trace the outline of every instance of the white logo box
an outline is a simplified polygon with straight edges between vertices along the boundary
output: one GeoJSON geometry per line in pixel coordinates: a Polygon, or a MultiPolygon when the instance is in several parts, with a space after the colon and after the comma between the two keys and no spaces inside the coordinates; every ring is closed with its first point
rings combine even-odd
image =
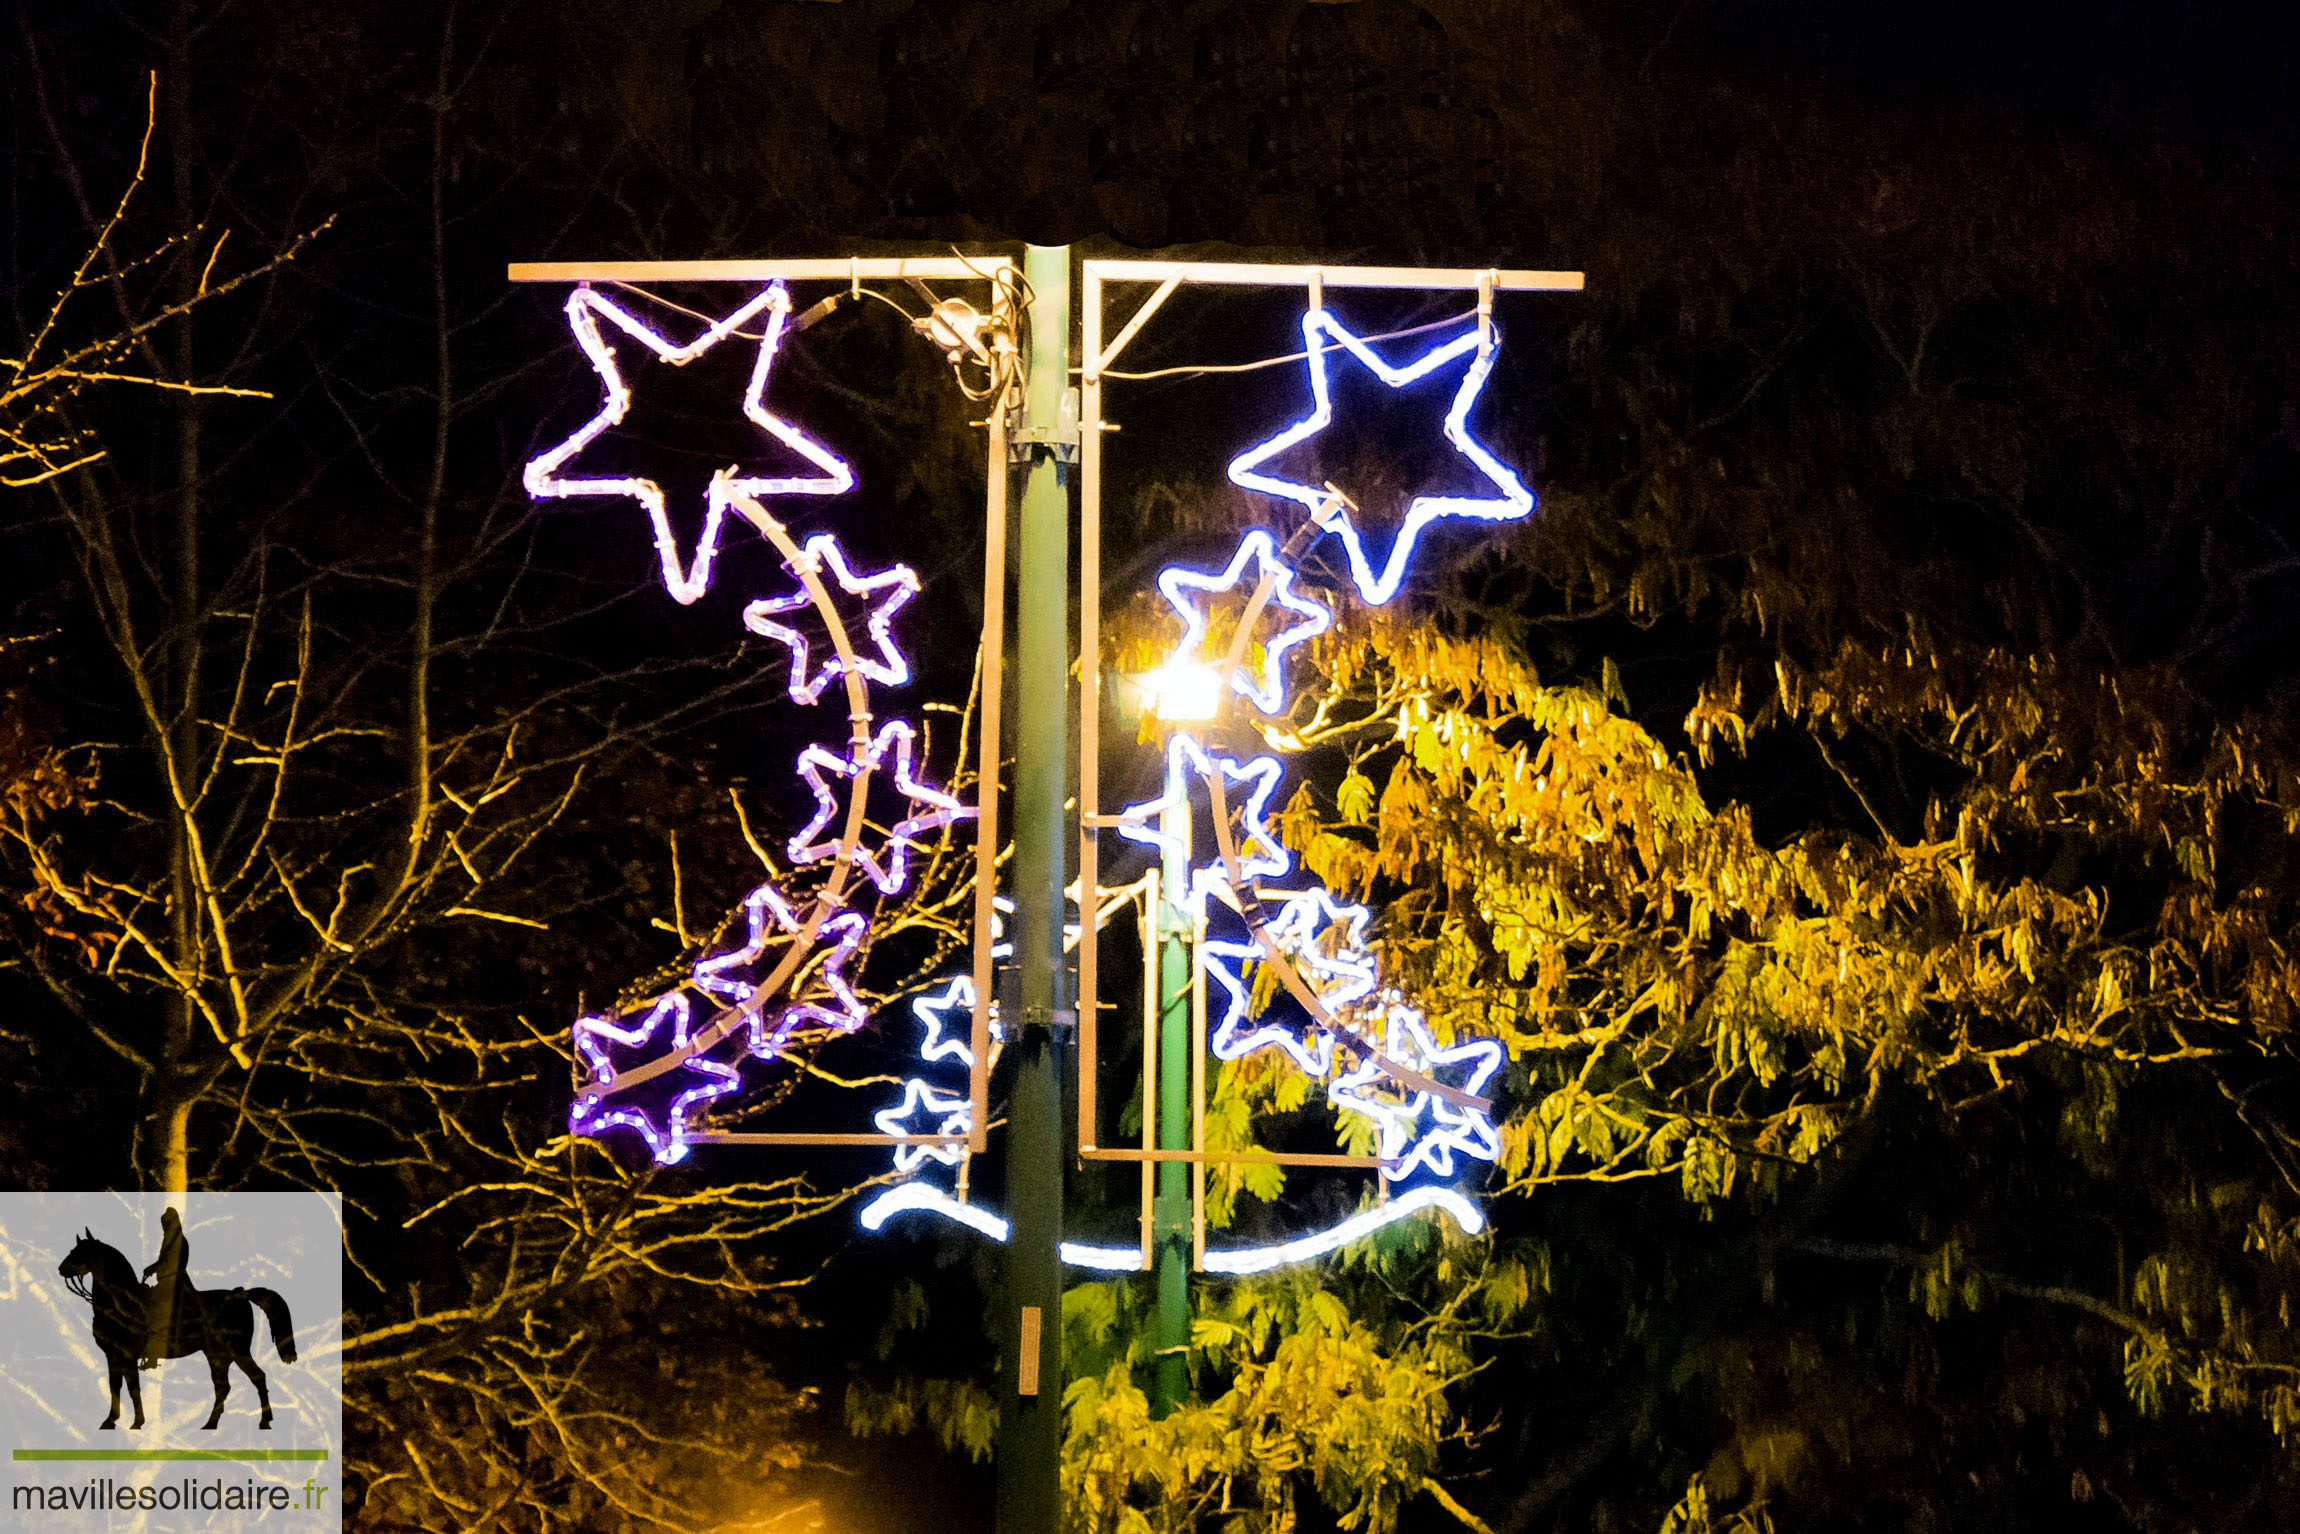
{"type": "Polygon", "coordinates": [[[161,1533],[182,1530],[331,1531],[342,1528],[342,1231],[340,1198],[317,1193],[0,1193],[0,1441],[5,1443],[9,1484],[0,1494],[0,1529],[161,1533]],[[166,1330],[165,1350],[198,1349],[143,1371],[159,1277],[145,1278],[145,1267],[162,1258],[169,1209],[179,1213],[186,1277],[200,1296],[199,1317],[166,1330]],[[116,1425],[105,1427],[119,1342],[133,1339],[124,1363],[141,1385],[144,1425],[136,1427],[133,1394],[121,1376],[116,1425]],[[271,1424],[262,1427],[259,1390],[238,1355],[242,1346],[270,1396],[271,1424]],[[110,1357],[95,1333],[96,1296],[118,1301],[107,1309],[110,1357]],[[218,1416],[210,1351],[224,1366],[229,1387],[218,1416]]]}

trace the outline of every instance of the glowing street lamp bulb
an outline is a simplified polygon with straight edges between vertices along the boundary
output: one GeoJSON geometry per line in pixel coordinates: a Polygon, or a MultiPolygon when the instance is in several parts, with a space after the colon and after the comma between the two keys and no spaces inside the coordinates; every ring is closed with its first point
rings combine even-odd
{"type": "Polygon", "coordinates": [[[1145,678],[1158,718],[1169,721],[1204,721],[1216,718],[1222,699],[1222,678],[1217,668],[1203,663],[1187,662],[1167,665],[1147,674],[1145,678]]]}

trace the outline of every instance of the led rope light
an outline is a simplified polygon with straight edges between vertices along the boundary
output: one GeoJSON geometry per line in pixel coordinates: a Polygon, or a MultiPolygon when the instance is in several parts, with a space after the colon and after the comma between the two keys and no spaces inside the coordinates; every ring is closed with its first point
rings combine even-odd
{"type": "MultiPolygon", "coordinates": [[[[645,1142],[654,1160],[663,1165],[676,1164],[688,1155],[691,1117],[708,1101],[738,1089],[739,1077],[735,1067],[698,1056],[685,1060],[682,1067],[708,1079],[673,1098],[660,1130],[642,1109],[627,1106],[602,1110],[603,1098],[579,1094],[570,1106],[569,1132],[595,1138],[616,1127],[634,1129],[645,1142]]],[[[686,1045],[691,1014],[685,996],[675,994],[658,1001],[632,1028],[621,1028],[611,1016],[580,1017],[572,1030],[576,1047],[599,1082],[611,1082],[616,1072],[602,1040],[634,1048],[649,1043],[663,1023],[670,1022],[673,1048],[686,1045]]]]}
{"type": "Polygon", "coordinates": [[[763,394],[789,315],[789,299],[783,284],[775,282],[685,345],[674,345],[653,328],[592,288],[578,287],[564,305],[570,329],[601,381],[605,398],[599,412],[560,443],[530,460],[523,472],[523,486],[536,499],[618,495],[634,498],[647,511],[657,548],[664,585],[677,602],[690,605],[707,590],[732,494],[825,496],[843,494],[854,486],[854,474],[842,459],[766,407],[763,394]],[[632,396],[598,322],[604,318],[665,362],[680,367],[700,357],[764,310],[768,318],[743,401],[743,414],[821,472],[810,476],[719,476],[707,491],[705,520],[691,562],[682,565],[663,490],[654,480],[640,476],[563,476],[559,470],[628,414],[632,396]]]}
{"type": "Polygon", "coordinates": [[[1327,606],[1292,592],[1293,571],[1279,560],[1271,534],[1259,528],[1246,534],[1225,570],[1212,575],[1172,566],[1158,576],[1159,591],[1184,621],[1185,633],[1160,670],[1168,676],[1180,676],[1192,663],[1206,632],[1206,616],[1200,604],[1184,596],[1185,590],[1211,594],[1227,593],[1237,586],[1249,561],[1256,565],[1260,575],[1276,575],[1269,601],[1297,615],[1300,619],[1264,644],[1258,681],[1242,667],[1231,675],[1230,687],[1265,714],[1281,713],[1285,706],[1283,663],[1289,649],[1331,627],[1332,615],[1327,606]]]}
{"type": "Polygon", "coordinates": [[[755,965],[778,936],[796,935],[804,925],[773,884],[763,884],[754,888],[744,900],[748,938],[742,947],[697,961],[690,974],[695,987],[727,1004],[738,1005],[750,999],[755,989],[748,982],[726,978],[727,971],[755,965]]]}
{"type": "MultiPolygon", "coordinates": [[[[1362,942],[1370,916],[1363,907],[1337,903],[1323,886],[1291,894],[1264,928],[1283,950],[1325,984],[1317,988],[1318,999],[1331,1012],[1371,993],[1377,985],[1373,958],[1362,942]],[[1328,929],[1340,934],[1339,950],[1329,954],[1319,946],[1318,935],[1328,929]]],[[[1305,1073],[1321,1079],[1332,1070],[1335,1039],[1321,1028],[1307,1036],[1280,1022],[1255,1020],[1251,1014],[1252,987],[1244,979],[1245,966],[1265,958],[1258,941],[1207,941],[1202,948],[1208,973],[1229,998],[1221,1020],[1210,1036],[1209,1048],[1219,1059],[1234,1060],[1268,1046],[1281,1048],[1305,1073]]]]}
{"type": "Polygon", "coordinates": [[[1395,595],[1422,530],[1431,522],[1452,517],[1501,522],[1523,518],[1535,508],[1536,500],[1512,469],[1498,460],[1470,434],[1466,421],[1491,371],[1499,344],[1498,331],[1483,325],[1434,346],[1403,367],[1390,364],[1322,307],[1311,307],[1302,320],[1313,402],[1310,413],[1233,458],[1227,476],[1240,487],[1295,501],[1342,541],[1354,585],[1368,604],[1384,605],[1395,595]],[[1444,419],[1443,434],[1500,493],[1494,496],[1417,496],[1412,500],[1380,571],[1373,569],[1342,497],[1328,487],[1314,487],[1257,471],[1272,458],[1323,431],[1333,420],[1326,347],[1319,343],[1320,332],[1336,341],[1389,388],[1402,388],[1467,354],[1471,359],[1444,419]]]}
{"type": "Polygon", "coordinates": [[[810,745],[799,755],[797,771],[811,788],[817,805],[811,820],[786,844],[792,862],[803,865],[835,857],[848,861],[884,895],[895,895],[906,881],[909,846],[927,832],[973,816],[974,812],[950,795],[918,781],[913,774],[914,728],[905,721],[893,720],[881,726],[874,738],[852,745],[844,758],[819,745],[810,745]],[[888,832],[884,861],[843,839],[815,840],[839,811],[823,773],[852,779],[876,770],[890,749],[894,752],[893,782],[905,800],[927,807],[904,818],[888,832]]]}
{"type": "MultiPolygon", "coordinates": [[[[1204,1252],[1205,1271],[1237,1276],[1252,1275],[1324,1255],[1430,1208],[1449,1214],[1464,1235],[1474,1236],[1485,1229],[1485,1217],[1472,1201],[1450,1188],[1424,1184],[1314,1234],[1288,1242],[1204,1252]]],[[[924,1182],[907,1182],[887,1190],[865,1207],[859,1218],[864,1229],[877,1232],[896,1214],[925,1211],[951,1219],[1003,1244],[1008,1237],[1008,1221],[974,1206],[960,1203],[943,1190],[924,1182]]],[[[1138,1272],[1144,1270],[1139,1246],[1098,1246],[1064,1241],[1059,1248],[1060,1259],[1068,1265],[1109,1272],[1138,1272]]]]}
{"type": "MultiPolygon", "coordinates": [[[[1491,1163],[1499,1153],[1499,1139],[1493,1120],[1485,1113],[1457,1108],[1430,1092],[1413,1092],[1401,1104],[1383,1091],[1395,1084],[1370,1060],[1329,1084],[1327,1098],[1337,1109],[1360,1114],[1375,1120],[1385,1179],[1405,1180],[1419,1167],[1440,1178],[1453,1176],[1455,1152],[1491,1163]]],[[[1473,1037],[1442,1048],[1433,1043],[1420,1012],[1392,993],[1386,999],[1386,1053],[1412,1068],[1432,1075],[1444,1067],[1467,1066],[1462,1086],[1474,1095],[1500,1069],[1506,1055],[1499,1040],[1473,1037]]]]}
{"type": "Polygon", "coordinates": [[[1425,1209],[1436,1208],[1450,1215],[1464,1235],[1476,1235],[1485,1228],[1485,1218],[1475,1204],[1453,1189],[1424,1184],[1319,1232],[1290,1242],[1233,1250],[1207,1250],[1202,1263],[1206,1271],[1241,1276],[1255,1274],[1325,1255],[1425,1209]]]}
{"type": "MultiPolygon", "coordinates": [[[[1126,806],[1115,823],[1120,836],[1163,850],[1170,848],[1187,861],[1193,850],[1168,834],[1162,823],[1167,808],[1188,803],[1193,784],[1218,771],[1224,780],[1251,785],[1241,812],[1241,871],[1247,876],[1285,874],[1291,867],[1291,855],[1265,824],[1268,802],[1284,770],[1276,758],[1264,756],[1242,765],[1232,757],[1210,754],[1192,737],[1179,731],[1169,738],[1164,789],[1159,799],[1126,806]]],[[[1189,896],[1195,911],[1202,911],[1203,889],[1194,884],[1189,896]]]]}
{"type": "MultiPolygon", "coordinates": [[[[870,679],[893,687],[910,681],[909,664],[892,639],[889,627],[894,616],[920,589],[919,577],[907,566],[898,564],[865,577],[856,575],[833,535],[825,533],[808,538],[802,549],[805,571],[815,574],[827,566],[847,595],[868,596],[883,592],[872,609],[866,630],[881,652],[877,659],[857,654],[856,669],[870,679]]],[[[803,583],[800,589],[784,596],[755,600],[746,606],[742,621],[750,631],[788,646],[791,655],[787,693],[796,704],[813,705],[846,668],[834,649],[809,676],[812,651],[809,640],[799,630],[775,621],[780,615],[814,607],[814,599],[803,583]]]]}

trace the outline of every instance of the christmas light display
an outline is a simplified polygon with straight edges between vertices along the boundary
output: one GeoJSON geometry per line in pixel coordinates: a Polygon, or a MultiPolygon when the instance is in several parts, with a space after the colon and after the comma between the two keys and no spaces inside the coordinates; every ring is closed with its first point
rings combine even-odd
{"type": "Polygon", "coordinates": [[[950,795],[918,781],[913,773],[914,728],[905,721],[891,720],[866,741],[855,744],[843,758],[819,745],[810,745],[799,755],[797,771],[812,790],[817,805],[811,819],[786,845],[793,863],[804,865],[836,857],[848,861],[884,895],[897,894],[907,878],[908,848],[928,831],[948,826],[974,813],[950,795]],[[823,773],[856,780],[877,770],[890,749],[894,757],[892,780],[898,792],[910,803],[925,806],[897,822],[887,834],[883,861],[846,836],[818,839],[840,811],[823,773]]]}
{"type": "Polygon", "coordinates": [[[1497,330],[1484,324],[1432,347],[1407,365],[1393,366],[1322,307],[1312,307],[1304,316],[1302,325],[1314,406],[1305,416],[1231,460],[1228,477],[1241,487],[1298,502],[1342,543],[1353,582],[1368,604],[1384,605],[1395,595],[1424,527],[1445,517],[1497,521],[1521,519],[1534,509],[1537,501],[1511,468],[1503,464],[1470,434],[1466,420],[1489,376],[1500,344],[1497,330]],[[1492,496],[1417,496],[1412,500],[1379,572],[1368,560],[1361,533],[1351,519],[1346,499],[1329,487],[1307,485],[1258,471],[1268,461],[1325,430],[1332,420],[1328,351],[1320,336],[1330,337],[1390,388],[1404,388],[1465,355],[1471,358],[1444,418],[1443,435],[1500,493],[1492,496]]]}
{"type": "MultiPolygon", "coordinates": [[[[911,877],[913,848],[975,812],[919,776],[917,727],[873,714],[867,688],[906,686],[913,674],[894,627],[922,584],[907,564],[859,572],[834,535],[818,531],[796,544],[760,498],[840,496],[856,483],[848,464],[765,405],[766,386],[790,320],[790,299],[776,281],[681,345],[593,289],[577,288],[564,305],[571,333],[600,379],[604,401],[590,420],[525,466],[524,484],[535,497],[625,496],[647,511],[668,593],[691,604],[710,586],[729,512],[739,512],[778,548],[797,587],[747,601],[744,628],[788,651],[775,680],[795,705],[812,706],[843,681],[851,733],[843,746],[808,744],[794,763],[812,808],[784,847],[800,881],[761,882],[743,900],[740,942],[694,960],[679,989],[636,1005],[637,1016],[585,1015],[571,1032],[583,1079],[568,1110],[570,1132],[595,1138],[625,1131],[665,1165],[719,1135],[705,1121],[714,1103],[742,1088],[742,1060],[773,1061],[802,1033],[853,1033],[869,1020],[848,971],[871,930],[870,899],[898,897],[911,877]],[[662,487],[640,474],[582,474],[584,453],[627,417],[632,400],[606,326],[673,366],[689,364],[757,320],[762,326],[741,413],[810,467],[778,477],[734,467],[713,478],[691,555],[682,553],[662,487]],[[882,779],[903,806],[881,833],[864,811],[882,779]]],[[[1267,820],[1285,768],[1274,755],[1241,760],[1211,745],[1236,699],[1265,717],[1288,711],[1288,667],[1334,620],[1328,605],[1300,591],[1279,534],[1251,529],[1218,569],[1166,568],[1155,584],[1184,629],[1149,680],[1159,716],[1191,725],[1169,735],[1159,795],[1106,820],[1124,839],[1177,856],[1190,872],[1173,897],[1199,921],[1198,959],[1221,1001],[1207,1046],[1225,1062],[1272,1048],[1324,1086],[1332,1109],[1369,1120],[1392,1196],[1324,1229],[1287,1242],[1203,1252],[1206,1271],[1240,1276],[1315,1258],[1423,1211],[1442,1211],[1467,1235],[1485,1226],[1478,1207],[1449,1181],[1463,1161],[1493,1161],[1500,1145],[1491,1114],[1442,1094],[1478,1095],[1505,1063],[1502,1044],[1489,1038],[1435,1043],[1420,1012],[1381,984],[1368,939],[1371,914],[1320,887],[1270,889],[1294,864],[1267,820]],[[1209,654],[1213,603],[1227,596],[1245,602],[1240,624],[1272,626],[1209,654]],[[1257,1016],[1254,967],[1275,967],[1286,1003],[1257,1016]],[[1219,856],[1195,843],[1211,827],[1219,856]]],[[[1484,322],[1401,363],[1391,362],[1314,300],[1303,319],[1312,409],[1228,464],[1235,484],[1303,507],[1315,528],[1337,538],[1358,596],[1376,606],[1396,596],[1426,527],[1445,518],[1512,521],[1534,510],[1534,495],[1472,435],[1467,421],[1493,369],[1499,336],[1484,322]],[[1461,367],[1442,432],[1494,493],[1414,496],[1386,553],[1373,559],[1347,494],[1282,478],[1270,464],[1333,425],[1328,355],[1338,347],[1392,390],[1461,367]]],[[[931,1074],[973,1070],[974,978],[957,975],[914,999],[920,1067],[871,1118],[881,1135],[930,1141],[889,1146],[898,1182],[866,1203],[860,1222],[874,1232],[902,1213],[937,1215],[1004,1242],[1009,1222],[964,1197],[974,1102],[931,1074]]],[[[1062,1261],[1097,1272],[1141,1271],[1142,1247],[1062,1243],[1062,1261]]],[[[1087,873],[1094,905],[1112,896],[1087,873]]]]}
{"type": "Polygon", "coordinates": [[[830,496],[851,490],[855,476],[843,460],[765,406],[764,391],[790,312],[785,287],[777,281],[716,322],[690,343],[675,345],[625,309],[588,287],[575,288],[564,305],[571,331],[599,377],[605,394],[601,410],[572,434],[528,463],[523,474],[524,488],[537,499],[619,495],[637,500],[648,513],[666,589],[682,604],[695,602],[707,590],[732,494],[830,496]],[[684,367],[764,312],[768,318],[741,407],[744,415],[820,472],[810,476],[731,475],[714,478],[706,497],[705,518],[691,561],[682,564],[664,493],[654,480],[636,475],[566,476],[559,471],[628,413],[631,397],[613,351],[599,328],[602,317],[668,364],[684,367]]]}
{"type": "Polygon", "coordinates": [[[1195,651],[1206,635],[1206,616],[1200,604],[1183,595],[1187,592],[1223,594],[1235,588],[1250,561],[1266,579],[1273,577],[1270,602],[1297,615],[1300,620],[1264,642],[1258,680],[1241,667],[1232,675],[1230,686],[1262,712],[1276,714],[1285,708],[1283,664],[1289,649],[1331,627],[1332,613],[1326,606],[1292,592],[1293,572],[1279,561],[1270,533],[1256,529],[1245,536],[1226,569],[1211,575],[1173,566],[1161,573],[1157,583],[1165,599],[1184,620],[1185,632],[1157,674],[1177,677],[1200,665],[1195,651]]]}
{"type": "MultiPolygon", "coordinates": [[[[856,576],[833,535],[817,534],[803,544],[803,572],[815,573],[827,566],[847,595],[863,596],[884,593],[872,608],[866,630],[881,652],[876,659],[857,653],[856,669],[870,679],[891,687],[909,682],[909,665],[890,635],[891,619],[920,589],[919,577],[908,567],[899,564],[867,576],[856,576]]],[[[776,621],[781,616],[814,606],[814,598],[802,582],[800,589],[784,596],[755,600],[746,606],[742,619],[749,631],[785,644],[790,652],[788,694],[795,703],[811,706],[846,669],[835,648],[809,676],[809,663],[813,652],[808,638],[797,629],[776,621]]]]}
{"type": "MultiPolygon", "coordinates": [[[[1429,1091],[1400,1093],[1395,1083],[1369,1060],[1329,1084],[1327,1098],[1338,1109],[1364,1115],[1376,1121],[1384,1178],[1403,1181],[1422,1169],[1437,1177],[1453,1176],[1455,1152],[1489,1162],[1499,1153],[1498,1133],[1489,1115],[1482,1112],[1457,1108],[1429,1091]]],[[[1393,993],[1386,999],[1386,1053],[1393,1059],[1432,1076],[1449,1067],[1465,1067],[1460,1085],[1469,1092],[1478,1093],[1502,1065],[1506,1054],[1497,1039],[1468,1038],[1445,1048],[1436,1045],[1427,1031],[1422,1014],[1393,993]]]]}

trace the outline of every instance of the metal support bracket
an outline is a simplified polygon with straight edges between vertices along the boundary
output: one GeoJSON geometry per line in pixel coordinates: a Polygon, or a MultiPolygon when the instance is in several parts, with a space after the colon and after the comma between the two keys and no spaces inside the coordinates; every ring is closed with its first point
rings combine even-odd
{"type": "Polygon", "coordinates": [[[1078,1014],[1074,1008],[1055,1008],[1034,1005],[1021,1008],[1021,1021],[1023,1029],[1046,1028],[1058,1039],[1067,1042],[1076,1037],[1078,1014]]]}

